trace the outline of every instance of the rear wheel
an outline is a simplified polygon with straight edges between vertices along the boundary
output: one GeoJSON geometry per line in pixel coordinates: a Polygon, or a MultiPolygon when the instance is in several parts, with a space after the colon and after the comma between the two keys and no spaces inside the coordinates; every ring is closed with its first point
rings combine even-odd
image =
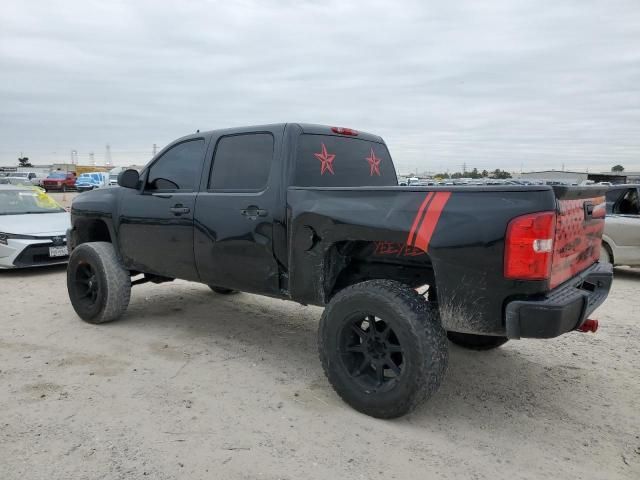
{"type": "Polygon", "coordinates": [[[209,288],[216,293],[224,295],[234,294],[239,292],[236,290],[210,285],[209,284],[209,288]]]}
{"type": "Polygon", "coordinates": [[[457,345],[468,349],[481,351],[493,349],[499,347],[508,341],[508,337],[496,336],[492,336],[469,334],[448,331],[447,336],[451,342],[457,345]]]}
{"type": "Polygon", "coordinates": [[[116,320],[124,314],[129,303],[131,286],[130,272],[123,267],[111,243],[102,242],[83,243],[73,250],[69,260],[67,271],[67,284],[69,296],[73,307],[77,314],[86,322],[97,324],[116,320]]]}
{"type": "Polygon", "coordinates": [[[391,280],[371,280],[350,286],[339,292],[327,305],[321,319],[319,329],[319,353],[325,373],[334,389],[344,401],[360,412],[379,418],[394,418],[406,414],[437,391],[446,371],[448,356],[446,337],[436,308],[406,285],[391,280]]]}

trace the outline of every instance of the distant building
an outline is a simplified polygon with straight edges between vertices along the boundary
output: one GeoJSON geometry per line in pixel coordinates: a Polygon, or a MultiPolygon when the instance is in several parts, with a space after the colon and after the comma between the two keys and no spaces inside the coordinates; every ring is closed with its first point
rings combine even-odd
{"type": "MultiPolygon", "coordinates": [[[[628,183],[632,172],[607,172],[597,173],[551,170],[546,171],[528,172],[521,173],[517,178],[525,180],[560,181],[576,184],[580,184],[586,182],[587,180],[595,182],[608,182],[615,184],[628,183]]],[[[637,174],[638,178],[640,178],[640,174],[637,174]]]]}
{"type": "Polygon", "coordinates": [[[623,173],[626,177],[627,178],[626,183],[636,183],[634,184],[640,183],[640,172],[633,172],[629,171],[631,172],[623,172],[623,173]]]}

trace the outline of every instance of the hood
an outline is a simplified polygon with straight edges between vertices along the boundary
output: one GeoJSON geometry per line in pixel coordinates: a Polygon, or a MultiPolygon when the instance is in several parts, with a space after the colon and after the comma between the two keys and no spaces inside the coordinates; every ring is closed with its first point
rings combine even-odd
{"type": "Polygon", "coordinates": [[[32,235],[36,236],[43,235],[57,235],[64,234],[71,225],[70,220],[70,214],[67,212],[58,212],[56,213],[28,214],[22,215],[0,215],[0,232],[24,235],[32,235]]]}

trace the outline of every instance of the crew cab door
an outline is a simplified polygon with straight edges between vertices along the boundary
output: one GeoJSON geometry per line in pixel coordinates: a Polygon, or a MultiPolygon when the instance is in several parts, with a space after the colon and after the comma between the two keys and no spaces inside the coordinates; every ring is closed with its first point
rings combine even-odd
{"type": "Polygon", "coordinates": [[[277,127],[270,131],[240,131],[231,135],[224,135],[212,139],[207,164],[209,173],[203,176],[203,184],[196,203],[195,220],[195,254],[198,271],[202,282],[212,285],[256,293],[270,294],[279,292],[279,268],[274,256],[274,216],[279,215],[277,210],[280,204],[284,211],[284,200],[279,200],[280,192],[279,186],[281,129],[277,127]]]}
{"type": "Polygon", "coordinates": [[[157,158],[142,174],[142,190],[124,189],[120,199],[118,240],[121,253],[126,266],[130,269],[175,278],[198,281],[193,248],[193,228],[195,201],[203,165],[206,146],[204,138],[193,138],[173,145],[157,158]]]}

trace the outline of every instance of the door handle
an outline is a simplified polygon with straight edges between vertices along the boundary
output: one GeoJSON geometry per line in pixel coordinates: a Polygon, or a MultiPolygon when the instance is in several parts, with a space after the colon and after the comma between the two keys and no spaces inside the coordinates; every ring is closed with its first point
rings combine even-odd
{"type": "Polygon", "coordinates": [[[186,214],[190,212],[190,208],[182,206],[180,203],[169,209],[174,215],[178,216],[184,214],[186,214]]]}
{"type": "Polygon", "coordinates": [[[260,216],[261,217],[267,216],[268,213],[267,210],[260,209],[256,207],[252,206],[251,206],[241,210],[241,215],[254,219],[260,216]]]}

